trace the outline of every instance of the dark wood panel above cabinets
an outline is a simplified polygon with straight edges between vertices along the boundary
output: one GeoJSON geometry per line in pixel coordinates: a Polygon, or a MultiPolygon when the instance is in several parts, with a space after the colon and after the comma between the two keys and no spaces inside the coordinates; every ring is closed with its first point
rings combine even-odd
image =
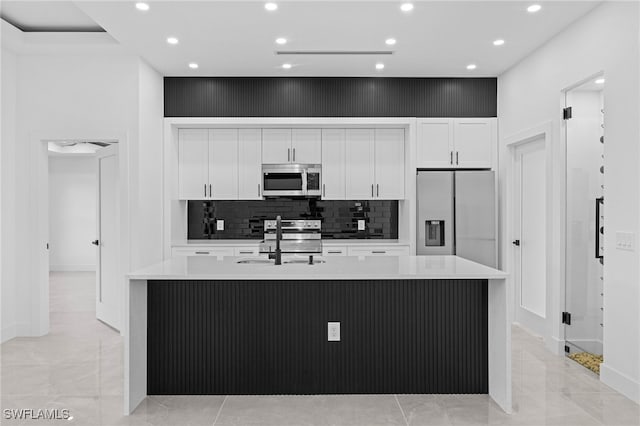
{"type": "Polygon", "coordinates": [[[413,78],[353,77],[164,77],[164,117],[497,117],[497,78],[413,78]]]}

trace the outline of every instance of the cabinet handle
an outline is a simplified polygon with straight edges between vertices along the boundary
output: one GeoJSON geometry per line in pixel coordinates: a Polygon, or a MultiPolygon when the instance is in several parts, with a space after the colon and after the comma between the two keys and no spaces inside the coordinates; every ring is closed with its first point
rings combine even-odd
{"type": "Polygon", "coordinates": [[[379,184],[376,184],[376,196],[379,197],[379,184]]]}
{"type": "Polygon", "coordinates": [[[206,190],[206,184],[204,184],[204,197],[208,196],[206,194],[207,191],[206,190]]]}
{"type": "Polygon", "coordinates": [[[450,151],[450,164],[453,165],[453,151],[450,151]]]}
{"type": "Polygon", "coordinates": [[[385,254],[386,252],[387,251],[383,251],[385,250],[379,251],[374,250],[370,253],[375,254],[385,254]]]}
{"type": "Polygon", "coordinates": [[[206,255],[207,255],[211,252],[205,251],[196,251],[195,254],[206,255]]]}
{"type": "Polygon", "coordinates": [[[209,196],[212,197],[212,186],[213,185],[209,184],[209,196]]]}
{"type": "Polygon", "coordinates": [[[296,150],[297,149],[293,148],[293,162],[294,162],[296,161],[295,156],[296,158],[295,152],[296,154],[296,150]]]}
{"type": "Polygon", "coordinates": [[[458,165],[459,161],[458,162],[459,156],[459,154],[456,150],[456,165],[458,165]]]}
{"type": "Polygon", "coordinates": [[[261,186],[262,185],[258,184],[258,197],[260,197],[261,193],[261,186]]]}
{"type": "Polygon", "coordinates": [[[238,252],[241,254],[251,254],[254,252],[252,251],[242,251],[242,250],[238,252]]]}
{"type": "Polygon", "coordinates": [[[323,185],[323,197],[326,196],[326,188],[324,182],[323,185]]]}
{"type": "Polygon", "coordinates": [[[288,162],[292,161],[291,160],[291,150],[292,149],[288,148],[288,162]]]}
{"type": "Polygon", "coordinates": [[[343,252],[340,250],[328,250],[328,253],[331,254],[340,254],[343,252]]]}
{"type": "Polygon", "coordinates": [[[372,184],[371,187],[371,195],[373,198],[374,194],[374,184],[372,184]]]}

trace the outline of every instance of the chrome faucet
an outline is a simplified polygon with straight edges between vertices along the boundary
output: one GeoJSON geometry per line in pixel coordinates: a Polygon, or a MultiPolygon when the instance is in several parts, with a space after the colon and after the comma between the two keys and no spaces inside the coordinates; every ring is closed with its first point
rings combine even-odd
{"type": "Polygon", "coordinates": [[[282,239],[282,228],[281,217],[279,214],[276,218],[276,246],[275,253],[269,253],[269,259],[275,259],[275,265],[282,265],[282,254],[280,246],[280,243],[282,239]]]}

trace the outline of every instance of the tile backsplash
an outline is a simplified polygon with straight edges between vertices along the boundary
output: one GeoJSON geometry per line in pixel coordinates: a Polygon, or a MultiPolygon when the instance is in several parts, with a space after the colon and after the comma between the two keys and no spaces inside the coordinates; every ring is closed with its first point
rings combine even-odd
{"type": "Polygon", "coordinates": [[[274,219],[279,214],[284,219],[313,218],[322,220],[322,237],[326,239],[398,239],[398,200],[344,200],[290,199],[279,198],[253,201],[188,201],[188,239],[263,239],[263,223],[264,219],[274,219]],[[365,221],[365,229],[358,231],[358,222],[361,219],[365,221]],[[222,224],[219,220],[224,221],[222,230],[218,229],[222,224]]]}

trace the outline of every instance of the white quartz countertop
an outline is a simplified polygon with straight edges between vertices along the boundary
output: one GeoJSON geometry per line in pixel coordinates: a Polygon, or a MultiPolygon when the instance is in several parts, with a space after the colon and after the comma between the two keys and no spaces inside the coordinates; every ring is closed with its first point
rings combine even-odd
{"type": "Polygon", "coordinates": [[[273,264],[238,264],[237,261],[248,257],[226,257],[219,259],[215,257],[188,256],[173,258],[129,274],[131,280],[298,280],[351,279],[355,280],[400,279],[505,279],[509,274],[456,256],[385,256],[371,257],[341,256],[320,258],[326,263],[306,264],[285,264],[277,266],[273,264]]]}
{"type": "MultiPolygon", "coordinates": [[[[172,247],[205,247],[228,246],[245,246],[256,245],[260,243],[261,239],[247,239],[243,240],[235,239],[225,239],[209,240],[206,239],[202,240],[192,240],[180,241],[172,243],[172,247]]],[[[409,245],[408,242],[395,239],[323,239],[322,242],[323,246],[351,245],[374,246],[405,245],[409,245]]]]}

